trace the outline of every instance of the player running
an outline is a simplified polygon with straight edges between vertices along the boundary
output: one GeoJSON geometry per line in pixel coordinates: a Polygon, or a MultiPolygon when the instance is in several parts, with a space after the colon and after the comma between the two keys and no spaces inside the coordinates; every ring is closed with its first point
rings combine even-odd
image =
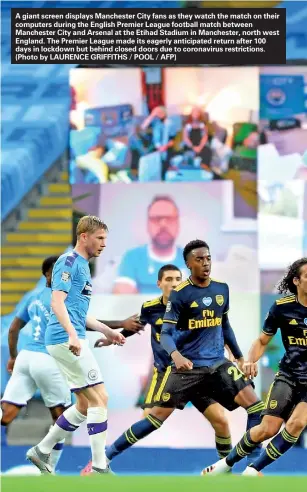
{"type": "MultiPolygon", "coordinates": [[[[53,421],[57,419],[71,403],[71,394],[68,386],[54,359],[47,352],[45,344],[45,332],[50,317],[51,301],[51,279],[53,267],[58,258],[57,256],[52,256],[45,259],[42,264],[42,272],[46,279],[46,286],[40,290],[32,293],[24,306],[19,310],[10,327],[8,335],[8,342],[10,357],[7,366],[8,372],[12,374],[5,389],[1,404],[2,413],[1,426],[7,426],[16,418],[22,407],[26,406],[28,402],[33,396],[36,390],[39,389],[46,407],[49,408],[53,421]],[[32,331],[32,339],[17,356],[17,349],[19,332],[30,320],[32,331]]],[[[101,321],[112,329],[124,327],[127,333],[138,331],[144,327],[138,321],[135,315],[122,321],[101,321]]],[[[53,470],[55,470],[64,446],[64,441],[56,444],[51,453],[51,463],[53,470]]]]}
{"type": "MultiPolygon", "coordinates": [[[[153,377],[144,404],[144,419],[135,423],[114,442],[106,451],[106,455],[109,461],[117,456],[143,438],[160,428],[169,416],[174,412],[175,408],[166,408],[160,407],[161,398],[164,386],[170,371],[171,358],[161,346],[160,339],[166,305],[171,291],[182,282],[182,274],[178,267],[168,263],[159,269],[157,285],[162,290],[162,296],[153,300],[144,303],[141,310],[140,320],[144,325],[149,324],[151,328],[151,342],[154,359],[153,377]]],[[[216,448],[220,458],[227,456],[231,448],[231,441],[229,425],[223,408],[211,398],[192,396],[191,403],[201,412],[214,428],[215,434],[216,448]]],[[[88,475],[91,470],[91,461],[81,472],[81,475],[88,475]]],[[[97,340],[96,346],[106,345],[105,340],[97,340]]],[[[122,334],[127,337],[133,334],[124,330],[122,334]]]]}
{"type": "MultiPolygon", "coordinates": [[[[197,394],[204,397],[210,397],[227,409],[231,411],[241,406],[247,410],[247,429],[260,423],[261,413],[264,407],[263,401],[259,400],[254,391],[250,380],[246,380],[243,373],[234,364],[224,357],[224,344],[226,342],[237,361],[239,368],[243,367],[244,360],[233,331],[228,320],[229,300],[229,289],[226,283],[218,282],[210,278],[211,266],[211,258],[209,247],[205,241],[195,240],[186,245],[183,253],[186,264],[191,272],[191,276],[172,291],[166,307],[161,335],[161,344],[171,357],[175,367],[168,373],[162,392],[160,405],[166,408],[174,408],[183,409],[188,402],[197,394]]],[[[260,452],[259,446],[254,449],[252,459],[260,452]]]]}
{"type": "Polygon", "coordinates": [[[230,471],[233,465],[252,452],[254,448],[262,442],[275,436],[257,458],[244,470],[243,475],[254,476],[259,475],[261,470],[278,459],[294,446],[301,433],[307,425],[307,258],[305,257],[294,262],[290,267],[278,287],[280,294],[291,294],[277,300],[272,306],[264,323],[263,330],[260,336],[253,344],[249,352],[248,359],[244,366],[245,373],[250,377],[255,377],[258,371],[257,362],[263,355],[268,344],[280,328],[285,353],[279,364],[279,370],[275,377],[268,394],[262,420],[260,424],[248,430],[236,446],[226,458],[206,468],[202,473],[218,474],[230,471]],[[284,429],[279,433],[282,423],[286,422],[284,429]]]}
{"type": "MultiPolygon", "coordinates": [[[[2,413],[1,425],[7,426],[16,418],[22,407],[26,406],[28,402],[33,396],[37,389],[39,389],[45,406],[49,409],[54,423],[66,408],[71,405],[71,396],[70,391],[55,361],[47,352],[44,340],[46,328],[50,317],[51,289],[51,278],[53,267],[58,258],[57,256],[52,256],[45,259],[42,264],[42,273],[46,279],[46,286],[32,294],[25,305],[18,311],[10,327],[8,335],[8,341],[10,356],[7,365],[8,372],[12,374],[5,389],[1,403],[2,413]],[[17,347],[20,330],[31,320],[32,328],[31,340],[17,356],[17,347]]],[[[60,458],[64,442],[60,442],[55,445],[51,452],[51,465],[54,470],[60,458]]]]}
{"type": "Polygon", "coordinates": [[[56,361],[66,379],[71,391],[75,392],[77,400],[76,404],[67,409],[58,419],[45,438],[36,446],[27,451],[27,458],[44,473],[51,473],[50,456],[51,451],[55,445],[76,429],[86,420],[91,446],[93,466],[93,473],[109,473],[110,469],[106,462],[105,448],[107,425],[107,396],[98,364],[85,339],[86,327],[102,333],[114,344],[121,345],[126,341],[121,333],[115,332],[104,324],[87,314],[92,290],[91,279],[88,261],[93,257],[98,257],[105,247],[108,229],[105,223],[95,216],[83,216],[77,226],[77,244],[73,251],[63,255],[58,259],[54,267],[52,277],[52,294],[50,319],[46,330],[45,341],[48,352],[56,361]]]}

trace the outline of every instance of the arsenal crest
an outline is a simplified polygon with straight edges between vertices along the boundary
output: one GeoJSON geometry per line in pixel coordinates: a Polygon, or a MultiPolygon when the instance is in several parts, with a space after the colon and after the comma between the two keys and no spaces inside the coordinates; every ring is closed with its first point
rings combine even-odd
{"type": "Polygon", "coordinates": [[[224,298],[223,295],[216,295],[216,301],[219,306],[222,306],[224,302],[224,298]]]}

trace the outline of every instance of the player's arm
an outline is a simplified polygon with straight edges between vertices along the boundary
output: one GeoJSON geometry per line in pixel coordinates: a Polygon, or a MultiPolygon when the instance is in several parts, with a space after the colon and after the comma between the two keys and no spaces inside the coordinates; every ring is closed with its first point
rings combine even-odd
{"type": "Polygon", "coordinates": [[[229,320],[228,315],[226,312],[223,316],[222,321],[222,327],[225,345],[227,346],[233,355],[240,365],[241,361],[243,365],[244,360],[242,352],[238,344],[233,330],[231,326],[229,320]]]}
{"type": "Polygon", "coordinates": [[[144,325],[140,322],[138,313],[123,320],[115,321],[106,321],[98,320],[102,323],[106,325],[110,328],[114,330],[115,329],[123,329],[122,334],[126,337],[144,330],[144,325]]]}
{"type": "Polygon", "coordinates": [[[60,324],[68,334],[71,338],[78,338],[77,333],[74,327],[71,322],[65,303],[68,293],[60,290],[55,290],[52,292],[51,305],[52,309],[56,317],[60,324]]]}
{"type": "Polygon", "coordinates": [[[168,353],[174,362],[177,370],[189,370],[193,368],[193,363],[188,359],[182,356],[182,354],[178,351],[175,340],[174,334],[181,310],[183,306],[183,302],[180,298],[180,293],[173,291],[170,296],[167,304],[162,326],[160,342],[162,346],[168,353]]]}
{"type": "Polygon", "coordinates": [[[137,294],[138,292],[137,284],[135,278],[136,278],[135,269],[137,259],[134,254],[133,250],[126,252],[123,257],[119,267],[118,273],[113,289],[113,294],[137,294]]]}
{"type": "Polygon", "coordinates": [[[18,354],[17,349],[18,340],[20,331],[26,324],[29,320],[29,316],[27,320],[22,319],[22,315],[18,313],[19,315],[14,318],[10,326],[8,333],[8,344],[10,357],[7,364],[7,369],[9,373],[12,373],[16,359],[18,354]]]}
{"type": "MultiPolygon", "coordinates": [[[[109,325],[110,321],[103,321],[107,325],[111,327],[109,328],[115,329],[123,327],[124,328],[120,333],[126,338],[131,336],[136,333],[140,334],[139,332],[144,329],[144,327],[147,323],[147,318],[143,304],[140,317],[138,315],[134,315],[127,319],[122,322],[110,322],[114,325],[112,326],[109,325]],[[121,325],[117,327],[117,323],[121,325]]],[[[106,338],[99,338],[95,343],[95,347],[102,347],[112,345],[106,338]]]]}
{"type": "Polygon", "coordinates": [[[257,362],[263,355],[265,351],[267,346],[275,334],[276,334],[279,327],[278,319],[276,311],[276,305],[273,305],[270,310],[265,320],[262,332],[258,338],[254,341],[249,351],[248,355],[248,359],[244,365],[244,372],[247,376],[252,378],[257,376],[258,372],[257,362]]]}
{"type": "Polygon", "coordinates": [[[127,323],[126,322],[126,326],[123,326],[124,328],[121,333],[127,338],[136,333],[140,334],[139,331],[144,331],[146,324],[148,324],[148,314],[145,309],[143,304],[142,306],[140,315],[135,315],[125,320],[130,322],[131,326],[127,323]]]}
{"type": "Polygon", "coordinates": [[[117,332],[116,332],[108,326],[94,317],[89,315],[87,315],[86,320],[86,327],[92,331],[94,331],[104,334],[107,339],[107,340],[113,344],[118,345],[123,345],[125,342],[125,338],[121,333],[117,332]]]}
{"type": "Polygon", "coordinates": [[[243,370],[244,358],[241,350],[238,344],[233,330],[230,324],[228,316],[229,306],[229,288],[226,283],[226,301],[222,318],[222,328],[224,340],[225,345],[229,348],[232,354],[237,362],[240,369],[243,370]]]}
{"type": "Polygon", "coordinates": [[[72,285],[72,280],[77,268],[76,264],[71,265],[64,256],[54,265],[52,276],[52,285],[51,308],[59,323],[67,333],[69,337],[69,350],[76,355],[80,355],[81,350],[81,346],[75,329],[71,322],[65,303],[65,301],[72,285]]]}

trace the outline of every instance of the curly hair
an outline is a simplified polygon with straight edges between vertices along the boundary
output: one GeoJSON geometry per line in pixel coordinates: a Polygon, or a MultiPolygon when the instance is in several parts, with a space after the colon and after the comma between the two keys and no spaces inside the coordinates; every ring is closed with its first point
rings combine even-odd
{"type": "Polygon", "coordinates": [[[42,272],[44,276],[45,276],[49,269],[55,264],[59,257],[60,256],[50,256],[45,259],[42,264],[42,272]]]}
{"type": "Polygon", "coordinates": [[[307,264],[307,256],[296,261],[290,265],[286,273],[282,279],[277,286],[278,292],[282,294],[285,294],[289,292],[293,294],[297,294],[297,288],[293,281],[294,278],[300,278],[301,271],[301,267],[307,264]]]}
{"type": "Polygon", "coordinates": [[[207,243],[204,241],[197,239],[190,242],[185,246],[183,252],[183,256],[186,263],[187,259],[187,258],[190,252],[195,249],[200,248],[207,248],[208,250],[210,249],[207,243]]]}

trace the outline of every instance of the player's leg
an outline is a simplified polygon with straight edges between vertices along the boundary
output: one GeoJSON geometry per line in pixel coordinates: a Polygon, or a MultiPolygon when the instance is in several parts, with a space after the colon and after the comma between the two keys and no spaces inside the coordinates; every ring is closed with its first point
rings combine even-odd
{"type": "MultiPolygon", "coordinates": [[[[56,470],[59,461],[62,455],[65,442],[65,438],[60,441],[60,442],[56,443],[51,452],[50,459],[51,465],[54,471],[56,470]]],[[[51,416],[53,420],[53,425],[54,425],[58,418],[63,414],[66,409],[66,407],[62,406],[55,406],[57,407],[49,408],[49,409],[51,416]]],[[[50,429],[53,428],[51,424],[50,429]]]]}
{"type": "Polygon", "coordinates": [[[7,432],[9,424],[15,419],[19,412],[21,408],[13,404],[7,402],[3,402],[2,404],[1,402],[1,443],[3,446],[7,444],[7,432]]]}
{"type": "Polygon", "coordinates": [[[146,397],[144,406],[147,414],[143,419],[135,423],[126,431],[107,449],[106,454],[109,461],[130,447],[156,430],[160,428],[163,423],[171,414],[174,410],[174,408],[160,408],[158,407],[160,399],[168,379],[171,372],[170,366],[165,372],[160,372],[154,371],[153,377],[146,397]]]}
{"type": "MultiPolygon", "coordinates": [[[[144,409],[144,418],[141,420],[136,422],[128,429],[112,444],[106,449],[107,462],[110,463],[115,457],[119,455],[127,449],[133,446],[135,443],[151,434],[153,432],[159,429],[164,422],[173,412],[175,408],[160,408],[155,407],[151,408],[144,409]]],[[[89,462],[82,470],[80,474],[83,476],[89,475],[92,470],[92,461],[89,462]]]]}
{"type": "MultiPolygon", "coordinates": [[[[216,474],[228,472],[234,465],[245,457],[251,455],[252,451],[264,441],[271,438],[278,433],[283,422],[287,419],[291,412],[293,407],[293,388],[285,379],[277,377],[271,387],[266,402],[266,408],[262,413],[263,417],[260,423],[247,431],[239,442],[232,450],[225,460],[223,460],[203,470],[203,474],[211,473],[216,474]]],[[[252,397],[249,389],[247,394],[239,395],[237,401],[249,407],[252,397]]],[[[266,451],[262,450],[260,456],[266,451]]],[[[259,458],[257,457],[252,461],[255,461],[259,458]]]]}
{"type": "Polygon", "coordinates": [[[208,405],[206,409],[202,412],[204,416],[209,422],[213,428],[215,432],[215,439],[217,454],[220,459],[224,458],[228,455],[232,448],[231,437],[229,425],[228,420],[225,414],[225,409],[218,403],[208,398],[208,405]]]}
{"type": "MultiPolygon", "coordinates": [[[[162,423],[167,419],[174,409],[158,409],[155,413],[155,401],[160,393],[162,392],[169,374],[170,373],[170,369],[166,372],[158,372],[154,367],[153,375],[145,400],[143,407],[144,409],[143,419],[136,422],[128,429],[111,445],[106,450],[106,455],[109,463],[117,456],[127,449],[134,445],[138,441],[146,437],[153,432],[161,427],[162,423]],[[160,416],[154,414],[156,413],[160,416]]],[[[91,461],[83,468],[80,474],[84,476],[91,473],[92,466],[91,461]]]]}
{"type": "Polygon", "coordinates": [[[58,418],[53,426],[49,430],[48,434],[35,446],[28,451],[26,457],[44,474],[49,474],[54,472],[51,459],[52,451],[58,443],[62,442],[86,420],[86,416],[88,403],[87,399],[81,395],[76,395],[76,403],[65,410],[58,418]]]}
{"type": "Polygon", "coordinates": [[[77,357],[68,350],[68,343],[57,345],[55,349],[48,347],[49,352],[54,355],[61,370],[66,377],[71,390],[77,395],[77,405],[71,407],[62,414],[56,423],[54,427],[58,426],[69,432],[75,430],[71,426],[71,422],[66,420],[66,414],[75,408],[75,412],[79,413],[83,419],[87,418],[87,425],[92,453],[93,471],[99,473],[109,473],[109,468],[106,463],[105,448],[107,429],[107,406],[108,396],[103,383],[102,378],[98,364],[90,348],[87,340],[81,340],[81,353],[77,357]],[[84,399],[87,403],[85,409],[84,399]]]}
{"type": "Polygon", "coordinates": [[[87,424],[92,456],[92,468],[94,472],[103,473],[108,471],[108,466],[105,451],[107,432],[107,408],[108,396],[104,384],[100,383],[100,384],[90,387],[81,390],[82,394],[88,399],[87,424]]]}
{"type": "MultiPolygon", "coordinates": [[[[239,406],[243,407],[247,413],[247,419],[246,430],[260,424],[264,407],[264,403],[259,399],[254,390],[253,382],[245,378],[243,373],[232,363],[229,362],[224,364],[217,370],[216,383],[222,385],[216,387],[222,387],[222,400],[224,397],[227,404],[225,405],[228,410],[233,410],[239,406]]],[[[258,443],[247,457],[247,463],[249,464],[260,455],[262,449],[262,445],[258,443]]],[[[222,401],[219,402],[223,405],[222,401]]]]}
{"type": "Polygon", "coordinates": [[[305,402],[300,402],[295,408],[286,424],[285,428],[272,439],[267,446],[264,452],[261,453],[260,457],[256,460],[245,470],[244,475],[256,475],[263,469],[278,459],[282,456],[295,445],[300,435],[307,425],[307,401],[305,402]]]}
{"type": "MultiPolygon", "coordinates": [[[[264,408],[264,404],[257,396],[254,391],[250,381],[246,380],[243,373],[231,362],[226,362],[217,368],[210,376],[210,387],[212,390],[212,397],[225,408],[231,411],[241,406],[247,410],[247,430],[253,426],[259,424],[261,420],[261,413],[264,408]]],[[[225,459],[222,459],[218,466],[214,465],[203,470],[203,475],[209,472],[218,471],[224,467],[226,472],[232,468],[226,465],[225,459]]],[[[261,444],[257,443],[250,451],[253,455],[259,456],[261,449],[261,444]]],[[[251,461],[256,456],[250,456],[251,461]]],[[[248,454],[243,455],[248,457],[248,454]]]]}
{"type": "MultiPolygon", "coordinates": [[[[44,473],[48,474],[53,472],[50,459],[51,452],[55,445],[64,439],[78,428],[86,419],[88,404],[87,398],[81,394],[76,394],[76,404],[69,407],[59,417],[48,433],[37,446],[30,449],[27,453],[27,458],[44,473]]],[[[71,391],[79,388],[83,388],[90,384],[88,377],[89,371],[86,362],[88,353],[87,349],[89,350],[86,342],[82,340],[81,354],[77,357],[69,351],[68,343],[64,343],[47,347],[50,354],[55,360],[59,368],[71,391]]]]}
{"type": "MultiPolygon", "coordinates": [[[[252,387],[248,386],[240,391],[235,399],[236,403],[246,409],[248,415],[247,428],[246,434],[237,446],[242,455],[242,445],[241,441],[245,443],[245,448],[243,443],[243,449],[246,456],[248,465],[252,464],[262,455],[263,449],[261,443],[266,440],[274,436],[279,430],[284,419],[288,417],[290,408],[294,408],[291,402],[293,394],[293,388],[282,380],[279,382],[278,377],[271,386],[267,398],[265,407],[274,406],[274,402],[279,401],[277,411],[273,408],[271,412],[267,409],[258,410],[262,407],[262,403],[251,403],[252,399],[257,397],[252,387]],[[263,415],[269,417],[262,420],[263,415]],[[247,441],[250,446],[246,446],[247,441]]],[[[229,455],[229,464],[233,458],[237,460],[238,452],[229,455]]]]}
{"type": "Polygon", "coordinates": [[[22,350],[18,355],[16,359],[14,369],[5,389],[1,403],[2,412],[1,425],[3,426],[7,426],[16,418],[22,407],[26,406],[28,401],[32,398],[36,390],[36,386],[35,382],[31,376],[29,369],[29,365],[31,356],[31,352],[22,350]]]}
{"type": "Polygon", "coordinates": [[[164,422],[173,412],[175,408],[163,408],[153,407],[145,418],[135,423],[120,436],[112,445],[107,448],[106,453],[108,460],[110,461],[121,453],[152,433],[160,428],[164,422]]]}
{"type": "MultiPolygon", "coordinates": [[[[64,413],[67,408],[71,406],[71,394],[68,385],[60,371],[59,367],[53,358],[49,354],[43,353],[37,353],[30,364],[30,369],[31,375],[40,391],[45,405],[50,411],[54,424],[60,416],[64,413]]],[[[63,450],[65,439],[63,439],[59,442],[57,442],[51,451],[50,460],[53,470],[55,470],[63,450]]]]}
{"type": "MultiPolygon", "coordinates": [[[[246,431],[256,426],[260,425],[262,418],[262,413],[264,409],[264,405],[263,401],[259,399],[254,389],[254,385],[249,384],[240,391],[234,400],[237,404],[245,409],[247,413],[247,418],[246,431]]],[[[254,448],[251,453],[247,455],[247,464],[251,463],[261,454],[262,448],[262,444],[258,443],[254,448]]]]}
{"type": "Polygon", "coordinates": [[[15,404],[5,401],[1,401],[2,416],[1,421],[1,425],[6,427],[7,426],[16,418],[20,411],[23,406],[18,406],[15,404]]]}

